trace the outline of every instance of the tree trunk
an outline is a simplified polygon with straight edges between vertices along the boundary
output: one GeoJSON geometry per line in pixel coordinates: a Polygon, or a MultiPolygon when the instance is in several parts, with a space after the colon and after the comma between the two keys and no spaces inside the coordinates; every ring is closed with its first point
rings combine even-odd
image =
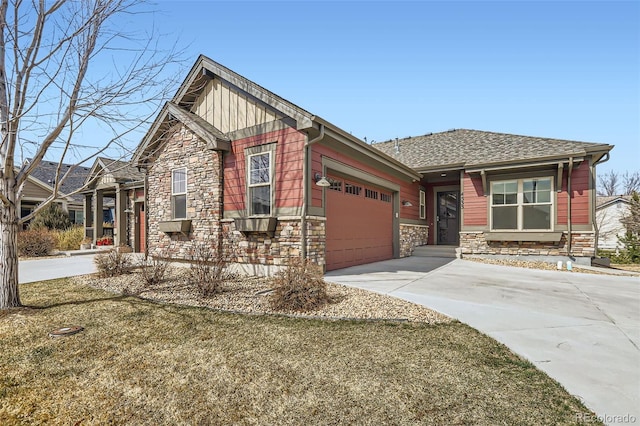
{"type": "Polygon", "coordinates": [[[17,245],[18,221],[15,204],[11,203],[10,205],[0,206],[0,234],[1,238],[0,247],[0,309],[12,308],[21,306],[18,285],[18,260],[17,245]]]}

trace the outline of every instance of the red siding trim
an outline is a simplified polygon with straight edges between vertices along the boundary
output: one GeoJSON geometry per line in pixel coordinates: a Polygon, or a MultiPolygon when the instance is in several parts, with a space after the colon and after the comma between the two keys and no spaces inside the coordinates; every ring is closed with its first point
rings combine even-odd
{"type": "Polygon", "coordinates": [[[487,196],[485,198],[482,183],[482,179],[479,177],[473,177],[465,172],[463,180],[463,200],[464,222],[464,226],[487,226],[488,221],[487,214],[487,196]]]}
{"type": "MultiPolygon", "coordinates": [[[[571,184],[572,224],[583,224],[588,225],[590,216],[589,201],[590,167],[587,161],[583,161],[578,167],[574,167],[571,177],[571,184]]],[[[568,172],[565,168],[563,175],[563,182],[561,191],[557,195],[557,224],[567,225],[567,180],[568,172]]]]}
{"type": "Polygon", "coordinates": [[[245,210],[246,194],[246,167],[244,150],[250,147],[268,143],[276,142],[275,173],[275,208],[284,207],[298,207],[302,205],[302,182],[303,148],[306,138],[304,133],[292,128],[284,129],[233,141],[231,145],[231,152],[224,156],[224,211],[245,210]]]}

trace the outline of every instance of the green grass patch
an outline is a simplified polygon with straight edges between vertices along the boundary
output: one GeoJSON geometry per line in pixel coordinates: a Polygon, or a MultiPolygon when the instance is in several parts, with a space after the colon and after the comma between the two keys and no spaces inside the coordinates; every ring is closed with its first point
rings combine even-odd
{"type": "Polygon", "coordinates": [[[66,279],[20,286],[25,308],[0,313],[0,424],[377,424],[577,424],[577,414],[591,413],[552,379],[490,338],[458,322],[435,325],[350,321],[323,321],[272,316],[252,316],[225,314],[206,309],[154,303],[85,287],[66,279]],[[73,336],[51,339],[47,332],[68,325],[82,325],[86,330],[73,336]]]}

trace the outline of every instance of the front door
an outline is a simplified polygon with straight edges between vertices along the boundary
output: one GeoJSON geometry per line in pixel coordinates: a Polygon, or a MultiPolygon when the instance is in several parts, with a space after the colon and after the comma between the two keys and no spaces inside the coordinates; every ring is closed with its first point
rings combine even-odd
{"type": "Polygon", "coordinates": [[[442,192],[437,192],[437,201],[436,213],[437,229],[437,245],[459,245],[459,191],[444,191],[442,192]]]}

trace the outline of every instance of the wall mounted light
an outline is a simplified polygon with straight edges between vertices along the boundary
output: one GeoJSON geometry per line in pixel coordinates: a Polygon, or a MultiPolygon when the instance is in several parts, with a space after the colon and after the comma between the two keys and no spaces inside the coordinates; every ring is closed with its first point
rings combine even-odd
{"type": "Polygon", "coordinates": [[[403,207],[410,207],[414,205],[410,202],[411,201],[406,200],[402,201],[402,203],[403,207]]]}
{"type": "Polygon", "coordinates": [[[443,172],[443,173],[440,174],[441,177],[446,177],[447,175],[447,174],[443,172]]]}
{"type": "Polygon", "coordinates": [[[315,179],[316,185],[320,186],[321,187],[329,187],[331,184],[327,178],[318,173],[315,174],[315,179]]]}

